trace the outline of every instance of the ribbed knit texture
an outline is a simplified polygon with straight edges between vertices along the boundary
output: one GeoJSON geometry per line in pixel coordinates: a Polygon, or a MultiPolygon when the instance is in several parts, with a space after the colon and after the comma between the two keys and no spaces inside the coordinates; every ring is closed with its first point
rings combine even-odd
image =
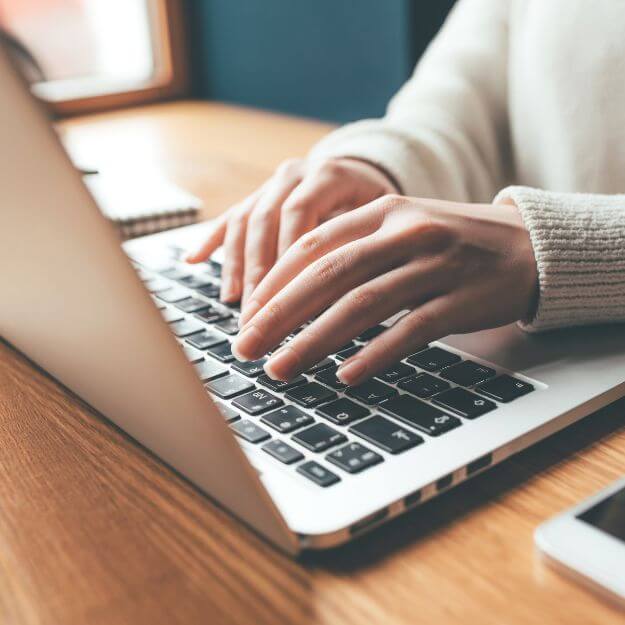
{"type": "Polygon", "coordinates": [[[598,195],[549,192],[526,187],[513,186],[500,191],[494,202],[510,197],[517,205],[530,235],[538,267],[540,295],[534,317],[522,324],[527,331],[537,331],[569,325],[590,324],[625,321],[625,195],[598,195]]]}
{"type": "Polygon", "coordinates": [[[350,124],[325,137],[310,154],[316,159],[350,156],[372,161],[395,177],[405,195],[465,202],[489,202],[504,187],[498,198],[510,197],[518,204],[530,233],[538,264],[540,289],[536,315],[522,326],[529,331],[581,324],[625,321],[625,194],[625,126],[623,119],[625,60],[625,2],[605,0],[458,0],[445,24],[420,61],[413,75],[390,103],[385,117],[350,124]]]}

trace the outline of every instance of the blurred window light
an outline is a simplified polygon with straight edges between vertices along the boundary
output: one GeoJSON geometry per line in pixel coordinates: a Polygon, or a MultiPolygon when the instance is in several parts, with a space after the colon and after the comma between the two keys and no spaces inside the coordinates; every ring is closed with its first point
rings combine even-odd
{"type": "Polygon", "coordinates": [[[46,98],[54,101],[90,97],[139,89],[150,84],[158,69],[159,56],[156,19],[153,0],[18,0],[0,0],[0,24],[25,44],[42,67],[47,81],[37,86],[37,91],[46,98]]]}

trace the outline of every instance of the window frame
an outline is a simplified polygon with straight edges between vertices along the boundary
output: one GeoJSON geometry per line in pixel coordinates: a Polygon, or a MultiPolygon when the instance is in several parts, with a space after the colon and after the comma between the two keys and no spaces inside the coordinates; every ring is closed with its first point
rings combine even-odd
{"type": "Polygon", "coordinates": [[[150,9],[151,35],[155,53],[155,72],[151,78],[140,83],[135,87],[93,95],[62,99],[47,97],[44,83],[38,87],[37,93],[58,117],[67,117],[89,113],[98,112],[180,97],[188,93],[189,81],[189,70],[187,58],[187,44],[184,8],[184,0],[148,0],[150,9]]]}

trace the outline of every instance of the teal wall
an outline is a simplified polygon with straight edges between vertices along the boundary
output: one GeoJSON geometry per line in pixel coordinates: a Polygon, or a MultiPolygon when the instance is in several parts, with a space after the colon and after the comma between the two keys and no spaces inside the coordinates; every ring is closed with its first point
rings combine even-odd
{"type": "Polygon", "coordinates": [[[420,54],[442,22],[454,0],[188,0],[194,82],[197,96],[341,122],[366,117],[381,115],[389,98],[407,78],[420,54]]]}

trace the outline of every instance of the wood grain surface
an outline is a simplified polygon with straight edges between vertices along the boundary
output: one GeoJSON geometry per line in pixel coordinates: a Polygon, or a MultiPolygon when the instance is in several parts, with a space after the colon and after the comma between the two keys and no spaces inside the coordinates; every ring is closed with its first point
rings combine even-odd
{"type": "MultiPolygon", "coordinates": [[[[275,551],[186,482],[7,345],[0,343],[0,624],[20,625],[147,624],[333,625],[464,624],[553,624],[609,625],[623,622],[625,615],[581,587],[547,568],[533,550],[532,532],[541,521],[600,488],[625,472],[625,401],[621,401],[352,544],[331,552],[306,555],[297,563],[275,551]]],[[[73,153],[86,164],[104,168],[153,168],[203,197],[207,215],[216,214],[257,186],[282,158],[302,153],[329,128],[322,124],[214,104],[177,103],[65,122],[64,133],[73,153]]]]}

